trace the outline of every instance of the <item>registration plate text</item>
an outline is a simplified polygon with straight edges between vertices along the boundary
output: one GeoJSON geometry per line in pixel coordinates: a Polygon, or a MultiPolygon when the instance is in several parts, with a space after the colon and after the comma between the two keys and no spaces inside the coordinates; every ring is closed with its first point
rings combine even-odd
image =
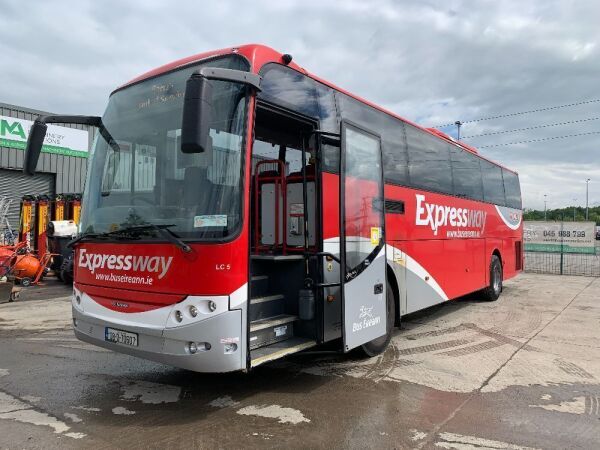
{"type": "Polygon", "coordinates": [[[138,345],[138,334],[116,329],[107,327],[105,329],[105,341],[128,346],[137,347],[138,345]]]}

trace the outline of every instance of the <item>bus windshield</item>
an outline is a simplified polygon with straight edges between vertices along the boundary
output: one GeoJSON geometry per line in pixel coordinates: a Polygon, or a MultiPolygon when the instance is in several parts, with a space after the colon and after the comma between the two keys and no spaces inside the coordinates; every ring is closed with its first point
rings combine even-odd
{"type": "MultiPolygon", "coordinates": [[[[104,233],[144,225],[169,225],[169,229],[178,237],[191,240],[224,239],[234,235],[241,226],[243,139],[246,119],[247,89],[243,84],[213,80],[213,111],[210,132],[213,147],[203,153],[187,154],[181,152],[181,123],[185,84],[191,73],[203,66],[221,67],[239,70],[249,70],[246,61],[239,57],[232,56],[214,60],[149,79],[117,91],[111,97],[102,121],[108,133],[97,133],[91,154],[84,196],[81,229],[82,233],[104,233]],[[112,136],[115,142],[109,144],[103,136],[112,136]]],[[[160,233],[149,232],[137,238],[156,239],[160,233]]]]}

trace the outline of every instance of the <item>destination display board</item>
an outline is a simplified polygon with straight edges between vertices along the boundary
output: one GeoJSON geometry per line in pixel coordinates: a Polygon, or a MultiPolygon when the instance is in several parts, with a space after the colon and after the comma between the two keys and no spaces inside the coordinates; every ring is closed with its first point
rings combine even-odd
{"type": "Polygon", "coordinates": [[[595,253],[595,222],[558,222],[536,221],[525,221],[523,232],[525,251],[531,251],[557,253],[595,253]]]}

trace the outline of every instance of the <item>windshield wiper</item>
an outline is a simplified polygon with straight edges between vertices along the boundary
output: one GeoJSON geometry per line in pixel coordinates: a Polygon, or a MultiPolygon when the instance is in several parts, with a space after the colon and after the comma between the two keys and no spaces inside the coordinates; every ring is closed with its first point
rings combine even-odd
{"type": "Polygon", "coordinates": [[[173,224],[145,224],[134,226],[124,227],[108,233],[109,235],[120,234],[141,234],[146,231],[155,231],[167,240],[180,248],[183,252],[188,253],[192,251],[192,248],[180,239],[178,235],[168,228],[177,226],[173,224]]]}
{"type": "Polygon", "coordinates": [[[70,241],[67,245],[70,249],[76,244],[81,241],[89,239],[98,239],[105,240],[113,236],[122,239],[127,238],[127,235],[138,238],[142,234],[147,231],[157,231],[161,236],[181,249],[183,252],[188,253],[192,251],[192,248],[180,239],[180,237],[168,228],[176,225],[172,224],[162,224],[158,225],[154,224],[145,224],[141,225],[119,228],[121,229],[100,233],[95,233],[91,232],[82,234],[70,241]]]}
{"type": "Polygon", "coordinates": [[[109,233],[99,233],[89,232],[87,233],[83,233],[73,239],[67,243],[67,248],[71,248],[76,244],[81,241],[89,239],[98,239],[103,240],[107,239],[110,235],[109,233]]]}

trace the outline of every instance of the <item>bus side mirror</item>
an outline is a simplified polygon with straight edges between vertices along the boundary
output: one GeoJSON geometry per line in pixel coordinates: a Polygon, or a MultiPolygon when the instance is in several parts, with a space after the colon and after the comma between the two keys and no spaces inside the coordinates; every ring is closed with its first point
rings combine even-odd
{"type": "Polygon", "coordinates": [[[187,81],[184,99],[182,124],[181,139],[181,151],[184,153],[201,153],[206,151],[210,151],[210,144],[209,126],[212,121],[212,101],[213,89],[211,83],[201,74],[195,71],[187,81]]]}
{"type": "Polygon", "coordinates": [[[98,127],[104,138],[115,151],[119,150],[118,144],[115,143],[113,138],[103,125],[101,117],[95,116],[67,115],[40,115],[34,122],[30,129],[26,145],[23,168],[23,172],[31,176],[35,174],[35,171],[41,152],[47,129],[47,123],[53,124],[57,123],[64,124],[74,124],[98,127]]]}
{"type": "Polygon", "coordinates": [[[23,169],[24,173],[31,176],[34,175],[41,151],[47,129],[47,124],[39,120],[35,120],[30,130],[26,145],[23,169]]]}

